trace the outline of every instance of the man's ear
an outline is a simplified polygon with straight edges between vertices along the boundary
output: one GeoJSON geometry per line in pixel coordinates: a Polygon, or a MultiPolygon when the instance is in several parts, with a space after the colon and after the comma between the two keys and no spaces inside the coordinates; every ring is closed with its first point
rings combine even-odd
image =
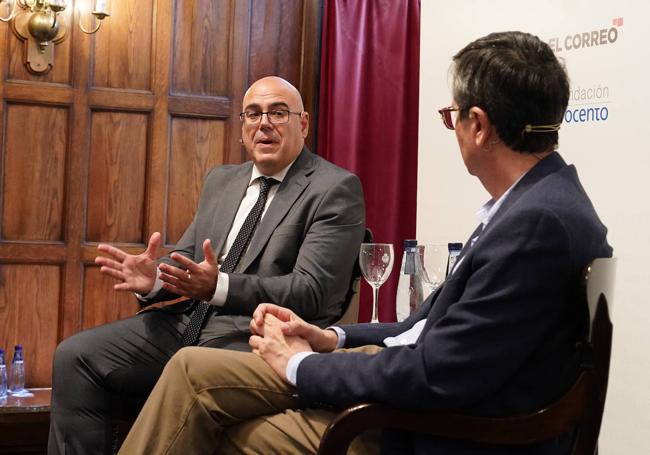
{"type": "Polygon", "coordinates": [[[307,137],[309,128],[309,113],[307,112],[303,112],[300,119],[301,123],[301,127],[302,135],[303,139],[307,137]]]}
{"type": "Polygon", "coordinates": [[[493,126],[486,112],[479,107],[474,106],[469,109],[468,115],[471,122],[471,131],[474,137],[475,145],[481,148],[487,145],[494,134],[493,126]]]}

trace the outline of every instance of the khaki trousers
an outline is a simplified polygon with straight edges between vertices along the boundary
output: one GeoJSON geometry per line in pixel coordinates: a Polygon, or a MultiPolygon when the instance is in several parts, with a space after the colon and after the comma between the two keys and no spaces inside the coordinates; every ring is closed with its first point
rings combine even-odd
{"type": "MultiPolygon", "coordinates": [[[[330,422],[337,415],[335,411],[319,409],[301,409],[295,388],[279,378],[266,362],[254,354],[203,347],[186,347],[177,352],[168,363],[120,450],[121,455],[160,454],[313,454],[317,453],[321,437],[330,422]]],[[[367,433],[356,439],[350,447],[350,454],[379,454],[378,433],[367,433]]],[[[354,350],[374,354],[382,348],[375,346],[368,346],[354,350]]]]}

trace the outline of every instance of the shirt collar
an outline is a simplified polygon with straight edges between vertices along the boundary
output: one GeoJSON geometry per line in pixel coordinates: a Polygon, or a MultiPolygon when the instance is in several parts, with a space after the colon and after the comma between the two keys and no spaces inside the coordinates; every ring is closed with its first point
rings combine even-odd
{"type": "Polygon", "coordinates": [[[504,202],[512,190],[523,177],[527,174],[524,173],[511,185],[497,201],[491,199],[481,206],[476,213],[477,217],[482,224],[484,229],[493,217],[504,202]]]}
{"type": "Polygon", "coordinates": [[[254,163],[251,177],[249,182],[249,186],[257,179],[262,176],[273,178],[279,182],[282,182],[286,176],[289,170],[295,161],[295,159],[284,168],[275,174],[271,175],[263,175],[254,163]]]}

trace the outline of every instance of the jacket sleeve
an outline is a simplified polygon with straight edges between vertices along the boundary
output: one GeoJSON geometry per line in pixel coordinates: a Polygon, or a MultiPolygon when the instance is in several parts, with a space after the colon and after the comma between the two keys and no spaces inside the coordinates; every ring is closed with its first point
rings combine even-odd
{"type": "Polygon", "coordinates": [[[554,213],[538,212],[504,219],[474,245],[474,250],[466,256],[463,266],[448,279],[433,305],[433,311],[439,311],[446,292],[457,289],[458,294],[440,316],[427,328],[421,343],[410,346],[386,348],[374,355],[338,352],[309,356],[300,364],[297,374],[297,386],[300,397],[308,402],[324,403],[338,407],[365,401],[378,402],[416,409],[455,409],[470,405],[499,389],[525,362],[561,320],[568,287],[577,279],[572,261],[570,241],[562,222],[554,213]]]}

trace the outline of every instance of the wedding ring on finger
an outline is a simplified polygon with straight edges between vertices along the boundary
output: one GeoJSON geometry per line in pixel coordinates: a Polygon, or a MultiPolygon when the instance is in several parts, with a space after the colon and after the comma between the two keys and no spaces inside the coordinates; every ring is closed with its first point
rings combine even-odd
{"type": "Polygon", "coordinates": [[[187,280],[190,281],[191,279],[191,273],[188,272],[187,275],[187,280]]]}

